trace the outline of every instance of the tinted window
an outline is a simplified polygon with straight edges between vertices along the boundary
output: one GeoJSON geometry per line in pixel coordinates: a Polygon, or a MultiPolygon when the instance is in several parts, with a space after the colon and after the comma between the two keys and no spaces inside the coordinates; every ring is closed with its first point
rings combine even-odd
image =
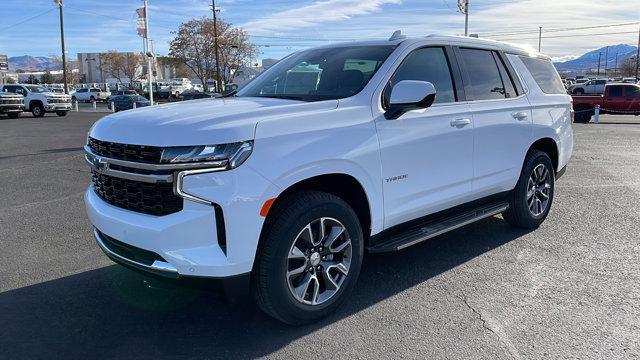
{"type": "Polygon", "coordinates": [[[506,96],[506,90],[492,51],[473,49],[465,49],[460,49],[463,64],[466,70],[468,78],[468,84],[465,84],[465,92],[468,100],[504,99],[506,96]]]}
{"type": "Polygon", "coordinates": [[[503,61],[498,54],[494,52],[493,54],[499,70],[502,81],[504,85],[505,93],[505,97],[509,98],[518,96],[514,83],[513,79],[507,70],[503,61]]]}
{"type": "Polygon", "coordinates": [[[606,84],[607,81],[605,80],[596,80],[596,85],[602,85],[606,84]]]}
{"type": "Polygon", "coordinates": [[[629,86],[627,87],[626,88],[626,96],[629,97],[640,97],[640,87],[634,86],[629,86]]]}
{"type": "Polygon", "coordinates": [[[609,96],[612,97],[622,97],[623,95],[623,87],[621,86],[610,86],[609,89],[609,96]]]}
{"type": "Polygon", "coordinates": [[[524,56],[520,56],[520,58],[542,91],[548,94],[566,94],[566,90],[559,75],[556,70],[551,61],[537,58],[533,58],[524,56]]]}
{"type": "Polygon", "coordinates": [[[385,102],[390,95],[390,90],[394,85],[403,80],[414,80],[427,81],[432,83],[436,90],[436,94],[435,103],[440,103],[453,102],[456,100],[452,76],[447,58],[443,48],[424,48],[415,50],[406,57],[393,76],[385,92],[385,102]]]}

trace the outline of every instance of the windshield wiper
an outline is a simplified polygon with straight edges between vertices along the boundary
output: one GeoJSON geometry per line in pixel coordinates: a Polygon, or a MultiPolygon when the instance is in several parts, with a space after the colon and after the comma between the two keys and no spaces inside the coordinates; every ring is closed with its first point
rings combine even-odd
{"type": "Polygon", "coordinates": [[[277,95],[273,94],[275,95],[256,95],[256,97],[272,98],[279,99],[295,100],[302,101],[310,101],[312,100],[301,96],[287,95],[277,95]]]}

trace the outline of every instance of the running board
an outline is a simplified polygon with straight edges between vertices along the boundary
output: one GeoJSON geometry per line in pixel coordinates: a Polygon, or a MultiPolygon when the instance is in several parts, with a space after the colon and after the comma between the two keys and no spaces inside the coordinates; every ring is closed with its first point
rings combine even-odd
{"type": "Polygon", "coordinates": [[[369,252],[376,253],[398,251],[421,242],[488,217],[498,214],[508,209],[508,202],[495,202],[471,209],[434,220],[426,221],[409,227],[405,230],[388,236],[383,236],[377,240],[372,238],[368,248],[369,252]]]}

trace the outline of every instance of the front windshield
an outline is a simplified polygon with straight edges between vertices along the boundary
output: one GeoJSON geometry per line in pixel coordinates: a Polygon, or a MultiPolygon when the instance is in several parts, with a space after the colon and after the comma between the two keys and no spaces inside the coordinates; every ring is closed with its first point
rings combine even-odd
{"type": "Polygon", "coordinates": [[[26,86],[29,92],[36,93],[41,93],[50,92],[49,90],[42,86],[36,86],[32,85],[30,86],[26,86]]]}
{"type": "Polygon", "coordinates": [[[395,48],[390,45],[379,45],[377,46],[359,46],[324,48],[308,50],[296,53],[286,58],[256,78],[239,91],[237,96],[246,97],[261,97],[280,98],[307,101],[313,101],[346,98],[355,95],[361,91],[395,48]]]}

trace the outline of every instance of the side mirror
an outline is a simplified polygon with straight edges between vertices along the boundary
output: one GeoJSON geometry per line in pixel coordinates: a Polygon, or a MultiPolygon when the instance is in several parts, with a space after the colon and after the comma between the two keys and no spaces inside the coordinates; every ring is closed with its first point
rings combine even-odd
{"type": "Polygon", "coordinates": [[[387,120],[394,120],[398,118],[408,111],[427,108],[431,106],[435,100],[436,92],[434,85],[431,82],[410,80],[404,80],[397,83],[392,89],[389,104],[389,108],[384,115],[387,120]]]}

